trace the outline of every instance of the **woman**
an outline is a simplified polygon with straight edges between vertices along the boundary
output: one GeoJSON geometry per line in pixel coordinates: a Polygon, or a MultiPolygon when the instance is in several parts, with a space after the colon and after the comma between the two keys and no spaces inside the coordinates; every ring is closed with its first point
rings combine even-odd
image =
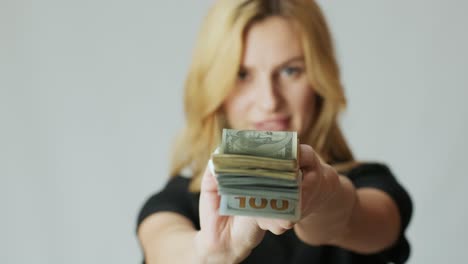
{"type": "Polygon", "coordinates": [[[409,256],[409,247],[404,232],[410,219],[412,207],[409,196],[383,164],[356,163],[337,124],[337,115],[345,106],[344,94],[328,28],[319,7],[311,0],[218,0],[210,11],[203,24],[187,81],[185,95],[186,127],[175,149],[172,167],[172,177],[164,189],[149,199],[141,210],[138,222],[138,235],[147,263],[404,263],[409,256]],[[219,200],[216,179],[206,168],[211,153],[220,142],[220,133],[224,127],[247,130],[282,130],[297,131],[301,141],[299,163],[303,173],[302,194],[302,218],[296,222],[262,218],[218,215],[219,200]],[[186,167],[191,171],[191,179],[179,176],[186,167]]]}

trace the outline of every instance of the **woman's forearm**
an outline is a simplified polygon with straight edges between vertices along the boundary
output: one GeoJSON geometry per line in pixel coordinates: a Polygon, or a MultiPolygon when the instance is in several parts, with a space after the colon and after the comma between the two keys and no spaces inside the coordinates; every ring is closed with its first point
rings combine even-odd
{"type": "Polygon", "coordinates": [[[396,241],[398,237],[401,223],[398,209],[394,201],[386,194],[377,189],[369,188],[357,189],[357,201],[349,221],[347,231],[339,238],[331,242],[335,245],[361,253],[368,254],[378,252],[393,245],[396,241]]]}
{"type": "Polygon", "coordinates": [[[145,259],[147,264],[160,263],[203,263],[195,250],[194,238],[197,231],[193,230],[194,231],[183,231],[165,232],[164,235],[160,233],[164,238],[155,239],[142,245],[145,253],[145,259]]]}
{"type": "Polygon", "coordinates": [[[172,213],[168,213],[164,212],[153,215],[144,220],[138,231],[138,236],[144,252],[145,262],[149,264],[156,263],[190,263],[197,259],[197,255],[195,251],[193,242],[196,231],[191,224],[187,225],[188,224],[186,220],[172,213]]]}
{"type": "Polygon", "coordinates": [[[347,232],[350,217],[356,202],[356,192],[351,182],[343,177],[337,175],[328,177],[319,185],[325,193],[329,193],[332,195],[313,201],[318,204],[313,206],[315,209],[298,222],[294,228],[297,235],[301,240],[308,244],[315,246],[326,245],[330,245],[333,240],[347,232]]]}
{"type": "Polygon", "coordinates": [[[370,253],[377,252],[392,245],[396,240],[399,230],[399,214],[395,204],[390,197],[380,190],[368,188],[356,190],[350,180],[346,177],[340,175],[340,190],[327,204],[321,211],[304,219],[295,226],[296,233],[300,239],[309,244],[314,245],[333,245],[357,252],[364,253],[370,253]]]}
{"type": "Polygon", "coordinates": [[[150,264],[163,263],[185,263],[208,264],[235,263],[234,259],[229,261],[229,257],[211,252],[203,247],[202,237],[200,237],[199,233],[187,219],[173,213],[168,213],[159,213],[149,217],[142,224],[139,229],[138,235],[144,252],[146,263],[150,264]]]}

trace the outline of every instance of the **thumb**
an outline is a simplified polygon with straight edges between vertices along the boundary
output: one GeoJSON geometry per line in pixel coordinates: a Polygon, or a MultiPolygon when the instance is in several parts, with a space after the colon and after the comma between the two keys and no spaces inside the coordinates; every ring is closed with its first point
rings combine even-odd
{"type": "Polygon", "coordinates": [[[211,226],[216,223],[211,221],[216,220],[209,216],[218,216],[218,212],[220,201],[218,194],[218,187],[217,182],[214,176],[211,172],[207,166],[202,177],[199,206],[200,210],[200,222],[201,226],[211,226]]]}
{"type": "Polygon", "coordinates": [[[204,173],[202,177],[201,186],[201,193],[212,192],[217,192],[218,187],[217,186],[217,182],[209,166],[209,164],[206,168],[204,173]]]}

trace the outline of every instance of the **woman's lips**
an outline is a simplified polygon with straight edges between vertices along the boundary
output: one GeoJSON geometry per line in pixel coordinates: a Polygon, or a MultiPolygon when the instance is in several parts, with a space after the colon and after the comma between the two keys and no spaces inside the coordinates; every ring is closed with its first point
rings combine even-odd
{"type": "Polygon", "coordinates": [[[276,131],[280,130],[283,131],[288,130],[290,122],[290,118],[289,117],[285,117],[283,118],[277,118],[264,120],[259,122],[255,122],[254,125],[256,130],[272,131],[276,131]]]}

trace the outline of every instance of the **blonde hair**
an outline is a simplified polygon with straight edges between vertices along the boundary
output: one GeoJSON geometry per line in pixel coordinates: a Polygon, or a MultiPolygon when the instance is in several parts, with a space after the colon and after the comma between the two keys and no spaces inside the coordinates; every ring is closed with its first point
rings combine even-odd
{"type": "Polygon", "coordinates": [[[222,116],[222,105],[235,83],[241,62],[244,34],[251,24],[271,16],[280,16],[290,20],[300,30],[308,77],[317,95],[315,116],[311,126],[304,134],[301,142],[312,146],[325,162],[338,165],[345,163],[352,164],[354,159],[337,123],[337,115],[346,107],[346,102],[329,30],[321,10],[313,0],[217,0],[203,22],[194,53],[193,59],[185,85],[185,103],[186,125],[176,142],[171,165],[171,176],[179,175],[184,168],[190,168],[192,175],[190,191],[199,191],[202,175],[212,152],[220,142],[221,133],[224,123],[222,116]]]}

